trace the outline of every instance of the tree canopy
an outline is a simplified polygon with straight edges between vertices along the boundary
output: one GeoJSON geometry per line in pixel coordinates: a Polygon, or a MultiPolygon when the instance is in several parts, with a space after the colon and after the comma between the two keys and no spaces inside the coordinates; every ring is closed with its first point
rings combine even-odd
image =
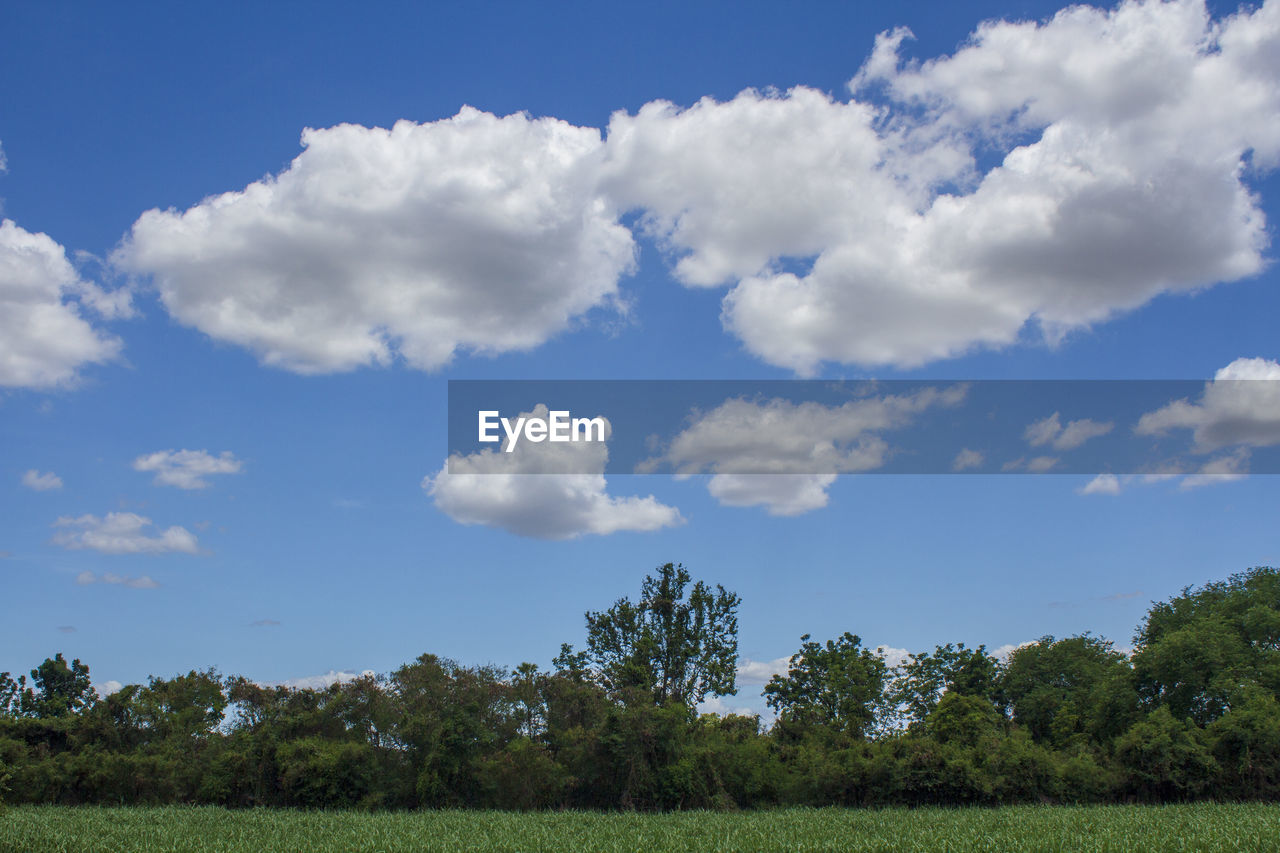
{"type": "Polygon", "coordinates": [[[718,584],[714,589],[700,579],[690,587],[691,575],[681,564],[666,563],[644,579],[640,600],[634,604],[624,596],[605,612],[587,612],[587,649],[590,661],[597,668],[606,688],[619,695],[643,692],[656,704],[678,703],[691,708],[710,696],[722,696],[736,693],[737,638],[739,597],[718,584]]]}

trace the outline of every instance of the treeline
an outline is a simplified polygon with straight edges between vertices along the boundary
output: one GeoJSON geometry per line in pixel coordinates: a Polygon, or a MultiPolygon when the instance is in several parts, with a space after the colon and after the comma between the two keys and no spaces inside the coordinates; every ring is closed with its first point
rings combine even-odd
{"type": "Polygon", "coordinates": [[[22,678],[0,675],[0,798],[12,803],[207,803],[240,806],[400,808],[449,807],[638,809],[747,808],[786,804],[845,805],[1278,799],[1280,792],[1280,571],[1260,567],[1152,606],[1125,656],[1097,637],[1044,638],[999,661],[980,646],[946,645],[892,667],[851,633],[821,643],[804,636],[786,674],[774,677],[763,693],[778,719],[766,729],[757,717],[697,715],[698,702],[735,692],[738,596],[691,579],[684,567],[667,564],[645,580],[641,596],[588,615],[585,650],[564,645],[549,672],[527,663],[516,668],[470,667],[427,654],[385,676],[366,676],[321,690],[268,687],[208,670],[126,687],[102,699],[95,695],[86,665],[56,655],[22,678]]]}

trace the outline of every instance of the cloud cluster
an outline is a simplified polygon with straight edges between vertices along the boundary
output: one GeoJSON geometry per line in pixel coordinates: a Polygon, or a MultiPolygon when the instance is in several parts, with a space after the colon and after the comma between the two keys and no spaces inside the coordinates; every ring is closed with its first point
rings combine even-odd
{"type": "Polygon", "coordinates": [[[808,374],[824,362],[910,366],[1016,340],[1030,322],[1050,339],[1145,303],[1161,292],[1184,291],[1259,272],[1267,239],[1262,213],[1245,183],[1247,164],[1273,166],[1280,151],[1280,133],[1273,118],[1280,110],[1280,6],[1273,2],[1215,24],[1199,2],[1127,2],[1111,11],[1072,6],[1045,23],[985,23],[958,52],[919,64],[899,59],[906,31],[884,34],[850,86],[855,94],[888,99],[883,109],[798,87],[784,94],[745,92],[726,104],[705,100],[686,110],[660,102],[609,123],[610,184],[621,205],[644,209],[647,225],[678,257],[674,273],[689,285],[733,284],[722,305],[724,325],[764,360],[808,374]],[[802,262],[802,272],[783,268],[784,261],[802,262]]]}
{"type": "Polygon", "coordinates": [[[137,457],[132,464],[136,471],[155,472],[154,483],[188,490],[203,489],[210,485],[206,477],[211,475],[240,473],[243,463],[229,451],[223,452],[217,457],[205,450],[169,450],[159,451],[137,457]]]}
{"type": "Polygon", "coordinates": [[[1280,2],[1214,21],[1200,0],[1142,0],[1108,10],[1074,5],[1043,22],[982,24],[958,51],[922,62],[901,58],[907,31],[880,34],[844,100],[809,88],[743,93],[725,103],[706,98],[686,108],[660,100],[611,117],[606,132],[518,114],[500,118],[468,107],[449,119],[386,129],[347,125],[304,131],[302,152],[285,171],[179,211],[152,210],[140,216],[113,260],[121,269],[152,278],[171,316],[215,338],[248,348],[266,363],[301,372],[339,371],[401,359],[415,368],[436,369],[460,350],[497,353],[534,347],[595,307],[617,304],[618,279],[633,266],[634,239],[617,214],[636,210],[642,230],[668,250],[677,279],[692,287],[729,286],[722,305],[723,326],[760,359],[809,375],[826,362],[909,367],[1035,336],[1051,340],[1168,294],[1257,274],[1268,239],[1263,213],[1247,181],[1280,158],[1280,2]]]}
{"type": "Polygon", "coordinates": [[[467,107],[450,119],[422,124],[400,120],[390,130],[349,125],[303,131],[303,151],[283,173],[204,201],[184,212],[151,210],[141,216],[112,260],[125,270],[151,276],[170,315],[212,337],[247,347],[268,364],[308,374],[388,364],[397,356],[413,367],[428,369],[444,366],[458,349],[492,354],[534,347],[594,307],[609,305],[616,295],[618,278],[633,267],[634,242],[596,186],[602,143],[599,130],[518,114],[501,118],[467,107]]]}
{"type": "Polygon", "coordinates": [[[1148,485],[1180,478],[1179,488],[1185,490],[1237,481],[1248,476],[1252,449],[1280,444],[1280,363],[1262,358],[1239,358],[1217,371],[1213,379],[1207,382],[1198,401],[1180,399],[1143,414],[1133,428],[1135,435],[1157,437],[1184,431],[1191,433],[1190,459],[1180,456],[1171,457],[1149,473],[1119,476],[1109,473],[1099,474],[1076,491],[1083,495],[1117,495],[1130,485],[1148,485]]]}
{"type": "Polygon", "coordinates": [[[88,514],[77,517],[59,517],[52,526],[62,529],[52,537],[54,543],[69,549],[87,549],[109,554],[125,554],[198,553],[197,537],[181,526],[172,526],[149,536],[147,528],[153,527],[151,519],[128,512],[111,512],[102,517],[88,514]]]}
{"type": "Polygon", "coordinates": [[[696,414],[689,425],[673,438],[661,456],[645,461],[640,470],[652,470],[663,464],[671,466],[680,478],[709,471],[708,491],[721,503],[732,506],[764,506],[771,515],[795,516],[827,505],[829,488],[838,474],[872,471],[883,466],[893,451],[880,433],[904,427],[929,408],[957,406],[966,397],[967,387],[959,385],[942,390],[928,387],[909,394],[872,396],[833,406],[811,401],[729,399],[708,412],[696,414]]]}
{"type": "Polygon", "coordinates": [[[1216,372],[1213,380],[1206,383],[1201,399],[1194,403],[1185,399],[1172,402],[1157,410],[1144,414],[1135,428],[1136,434],[1159,436],[1172,430],[1187,429],[1192,430],[1196,451],[1203,453],[1234,445],[1264,447],[1280,444],[1280,363],[1260,358],[1239,358],[1216,372]]]}
{"type": "MultiPolygon", "coordinates": [[[[684,520],[676,508],[661,503],[654,497],[616,497],[609,494],[604,472],[608,453],[606,442],[534,443],[520,440],[511,453],[506,451],[508,440],[504,438],[498,450],[488,449],[467,455],[453,454],[436,474],[424,478],[422,485],[439,509],[459,523],[501,528],[520,536],[544,539],[569,539],[589,534],[603,535],[621,531],[650,531],[681,524],[684,520]]],[[[519,417],[548,417],[547,406],[540,403],[530,412],[522,412],[519,417]]]]}
{"type": "Polygon", "coordinates": [[[130,315],[131,310],[128,290],[107,291],[83,280],[69,262],[64,248],[46,234],[28,232],[7,218],[0,223],[0,387],[47,388],[72,384],[77,378],[77,371],[85,365],[106,362],[118,356],[122,341],[84,319],[87,312],[105,319],[130,315]]]}
{"type": "Polygon", "coordinates": [[[1064,428],[1060,421],[1060,413],[1054,412],[1051,416],[1030,424],[1023,435],[1031,446],[1036,447],[1048,445],[1057,450],[1064,451],[1077,448],[1090,439],[1107,434],[1114,429],[1114,422],[1098,422],[1088,419],[1082,419],[1069,422],[1064,428]]]}

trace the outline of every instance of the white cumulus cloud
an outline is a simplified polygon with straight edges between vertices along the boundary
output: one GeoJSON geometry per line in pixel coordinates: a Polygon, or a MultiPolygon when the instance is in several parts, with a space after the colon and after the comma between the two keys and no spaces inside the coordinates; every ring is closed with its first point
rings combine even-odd
{"type": "Polygon", "coordinates": [[[899,58],[905,30],[883,35],[850,86],[855,99],[845,102],[803,87],[780,93],[745,92],[727,103],[705,99],[686,110],[660,101],[613,117],[609,125],[607,185],[620,207],[643,210],[643,223],[676,256],[675,275],[690,286],[730,285],[721,314],[726,328],[762,359],[807,375],[824,362],[911,366],[1017,340],[1028,329],[1049,340],[1140,306],[1163,292],[1184,292],[1260,272],[1268,239],[1263,213],[1247,182],[1256,169],[1274,167],[1280,151],[1280,6],[1274,1],[1215,22],[1198,0],[1147,1],[1106,10],[1074,5],[1042,23],[984,23],[956,53],[920,63],[899,58]],[[884,109],[856,100],[871,89],[889,98],[884,109]],[[978,165],[995,153],[995,166],[978,165]]]}
{"type": "Polygon", "coordinates": [[[785,674],[789,671],[790,657],[786,656],[767,661],[757,661],[745,657],[739,658],[736,671],[736,676],[738,684],[753,685],[760,685],[767,684],[774,675],[785,674]]]}
{"type": "Polygon", "coordinates": [[[54,543],[69,549],[88,549],[110,554],[156,554],[172,552],[194,554],[198,553],[197,537],[181,526],[171,526],[150,536],[148,529],[152,527],[151,519],[129,512],[111,512],[102,517],[88,514],[77,517],[59,517],[52,526],[62,529],[52,537],[54,543]]]}
{"type": "Polygon", "coordinates": [[[1086,495],[1102,494],[1107,495],[1119,495],[1122,489],[1121,481],[1115,474],[1105,473],[1096,476],[1077,491],[1081,494],[1086,495]]]}
{"type": "Polygon", "coordinates": [[[1175,429],[1192,429],[1196,451],[1204,453],[1232,445],[1262,447],[1280,444],[1280,363],[1260,358],[1240,358],[1215,373],[1214,379],[1206,383],[1200,401],[1177,400],[1142,416],[1134,429],[1138,435],[1160,435],[1175,429]]]}
{"type": "Polygon", "coordinates": [[[744,474],[726,473],[713,475],[707,485],[708,491],[721,505],[737,507],[763,506],[770,515],[786,517],[800,515],[826,506],[829,500],[828,488],[835,482],[837,474],[744,474]]]}
{"type": "Polygon", "coordinates": [[[7,218],[0,223],[0,386],[43,388],[69,385],[77,379],[77,371],[85,365],[106,362],[116,357],[122,348],[120,340],[87,321],[85,309],[105,319],[131,314],[128,290],[108,292],[82,279],[70,263],[63,247],[46,234],[28,232],[7,218]]]}
{"type": "Polygon", "coordinates": [[[23,474],[21,481],[24,486],[36,491],[47,491],[60,489],[63,485],[61,478],[53,472],[42,473],[32,468],[23,474]]]}
{"type": "MultiPolygon", "coordinates": [[[[506,452],[506,438],[497,450],[489,449],[466,455],[454,454],[437,473],[424,478],[422,485],[439,509],[459,523],[501,528],[520,536],[552,540],[570,539],[589,534],[605,535],[622,531],[650,531],[684,523],[677,508],[662,504],[654,497],[617,497],[609,494],[604,471],[608,456],[607,443],[600,441],[559,443],[519,441],[512,452],[506,452]]],[[[548,417],[548,409],[540,403],[530,412],[522,412],[519,417],[548,417]]]]}
{"type": "Polygon", "coordinates": [[[96,683],[92,685],[99,698],[104,698],[122,689],[125,686],[117,680],[112,679],[102,682],[96,683]]]}
{"type": "Polygon", "coordinates": [[[171,316],[209,336],[251,349],[264,363],[304,373],[330,372],[390,363],[396,356],[417,369],[444,366],[458,349],[495,354],[537,346],[594,307],[615,304],[618,278],[633,267],[634,241],[596,185],[603,145],[599,130],[518,114],[500,118],[465,106],[454,118],[423,124],[400,120],[390,130],[346,124],[302,133],[303,152],[282,173],[203,201],[189,210],[144,212],[112,260],[123,269],[150,276],[171,316]]]}
{"type": "Polygon", "coordinates": [[[241,472],[243,463],[229,451],[225,451],[216,457],[205,450],[165,450],[139,456],[133,461],[133,468],[138,471],[155,472],[154,484],[166,485],[188,490],[202,489],[210,486],[206,476],[221,474],[232,474],[241,472]]]}

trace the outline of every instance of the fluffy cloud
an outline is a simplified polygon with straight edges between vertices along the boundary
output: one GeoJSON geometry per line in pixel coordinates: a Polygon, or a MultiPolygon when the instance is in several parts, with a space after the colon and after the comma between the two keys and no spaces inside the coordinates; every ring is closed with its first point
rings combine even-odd
{"type": "Polygon", "coordinates": [[[892,453],[888,442],[877,433],[904,427],[930,407],[958,405],[968,390],[962,385],[942,390],[927,388],[909,394],[863,398],[834,407],[811,401],[796,403],[780,399],[757,401],[734,398],[697,417],[672,440],[664,453],[640,466],[646,472],[666,463],[681,477],[706,472],[713,474],[708,483],[709,492],[723,504],[733,506],[765,506],[772,515],[795,516],[827,505],[827,490],[839,473],[867,472],[882,467],[892,453]]]}
{"type": "Polygon", "coordinates": [[[960,451],[952,462],[952,471],[959,472],[980,467],[985,463],[985,457],[983,453],[967,448],[960,451]]]}
{"type": "Polygon", "coordinates": [[[1028,646],[1035,645],[1037,641],[1030,640],[1019,643],[1004,644],[989,651],[989,654],[1002,662],[1007,662],[1013,653],[1019,649],[1028,646]]]}
{"type": "Polygon", "coordinates": [[[769,661],[756,661],[746,657],[739,658],[736,673],[737,682],[741,685],[760,685],[767,684],[776,674],[785,674],[789,671],[790,657],[786,656],[769,661]]]}
{"type": "Polygon", "coordinates": [[[764,506],[770,515],[786,517],[800,515],[826,506],[829,499],[828,489],[836,480],[836,474],[728,474],[714,474],[707,484],[708,492],[722,505],[738,507],[764,506]]]}
{"type": "Polygon", "coordinates": [[[1024,435],[1029,444],[1036,447],[1049,445],[1058,450],[1069,450],[1077,448],[1090,439],[1109,433],[1114,427],[1114,422],[1098,422],[1088,419],[1071,421],[1064,428],[1061,424],[1059,413],[1054,411],[1053,415],[1031,424],[1026,428],[1024,435]]]}
{"type": "Polygon", "coordinates": [[[1267,239],[1263,214],[1245,182],[1251,167],[1272,167],[1280,154],[1280,5],[1275,2],[1215,23],[1200,2],[1127,2],[1112,10],[1073,6],[1043,23],[985,23],[955,55],[905,65],[898,56],[905,31],[884,35],[850,86],[856,95],[873,90],[889,100],[883,110],[799,87],[782,94],[745,92],[726,104],[705,100],[686,110],[661,102],[614,116],[609,125],[607,184],[620,206],[643,209],[647,228],[677,254],[676,276],[689,285],[733,284],[723,303],[723,324],[761,359],[808,374],[825,361],[906,367],[1016,340],[1030,324],[1049,340],[1141,305],[1160,293],[1185,291],[1258,273],[1267,239]],[[994,153],[999,163],[985,170],[977,164],[994,153]],[[801,261],[800,272],[781,268],[786,260],[801,261]]]}
{"type": "Polygon", "coordinates": [[[22,485],[33,490],[40,491],[56,490],[62,488],[63,484],[62,479],[52,472],[41,473],[34,469],[24,472],[21,480],[22,485]]]}
{"type": "Polygon", "coordinates": [[[346,370],[401,359],[418,369],[440,368],[458,349],[494,353],[531,348],[565,328],[572,319],[616,299],[618,278],[633,266],[634,243],[597,187],[602,145],[599,130],[516,114],[501,118],[465,107],[453,118],[425,124],[401,121],[390,129],[345,125],[302,133],[303,151],[283,173],[206,200],[184,212],[152,210],[142,215],[112,260],[124,269],[151,276],[170,315],[214,338],[250,348],[265,363],[304,373],[346,370]]]}
{"type": "Polygon", "coordinates": [[[121,585],[135,589],[153,589],[158,588],[159,584],[147,575],[135,577],[123,576],[108,572],[101,575],[96,575],[91,571],[86,570],[77,575],[76,582],[80,585],[90,585],[98,583],[113,585],[121,585]]]}
{"type": "Polygon", "coordinates": [[[1241,358],[1217,371],[1213,380],[1206,383],[1201,399],[1194,404],[1183,398],[1142,416],[1134,429],[1138,435],[1160,435],[1174,429],[1189,429],[1193,431],[1195,449],[1202,453],[1233,445],[1260,447],[1280,444],[1280,363],[1260,358],[1241,358]]]}
{"type": "MultiPolygon", "coordinates": [[[[172,552],[194,554],[198,553],[197,538],[182,526],[172,526],[152,536],[145,530],[153,525],[150,519],[130,512],[112,512],[101,518],[88,514],[77,517],[59,517],[52,526],[65,529],[53,536],[54,543],[69,549],[89,549],[109,554],[156,554],[172,552]]],[[[108,583],[123,582],[106,580],[108,583]]]]}
{"type": "MultiPolygon", "coordinates": [[[[502,528],[517,535],[543,539],[569,539],[588,534],[604,535],[621,531],[649,531],[684,523],[679,511],[652,497],[615,497],[608,494],[604,472],[608,453],[606,442],[533,443],[521,440],[509,454],[505,438],[498,450],[488,449],[468,455],[454,454],[436,474],[425,478],[422,485],[439,509],[460,523],[502,528]]],[[[548,417],[547,407],[539,403],[532,412],[521,413],[521,417],[548,417]]]]}
{"type": "Polygon", "coordinates": [[[0,222],[0,386],[46,388],[73,383],[81,366],[109,361],[119,353],[122,342],[84,319],[85,308],[103,318],[126,316],[131,312],[128,290],[106,291],[81,279],[68,260],[64,248],[44,233],[30,233],[7,219],[0,222]]]}
{"type": "Polygon", "coordinates": [[[1121,491],[1121,482],[1115,474],[1105,473],[1096,476],[1084,486],[1078,490],[1080,494],[1085,495],[1101,494],[1110,495],[1118,495],[1121,491]]]}
{"type": "Polygon", "coordinates": [[[122,689],[124,685],[117,680],[109,680],[92,685],[99,698],[104,698],[122,689]]]}
{"type": "Polygon", "coordinates": [[[136,471],[155,472],[154,484],[167,485],[189,490],[207,488],[209,484],[205,477],[211,475],[240,473],[243,463],[229,451],[223,452],[217,457],[204,450],[166,450],[140,456],[132,463],[136,471]]]}

